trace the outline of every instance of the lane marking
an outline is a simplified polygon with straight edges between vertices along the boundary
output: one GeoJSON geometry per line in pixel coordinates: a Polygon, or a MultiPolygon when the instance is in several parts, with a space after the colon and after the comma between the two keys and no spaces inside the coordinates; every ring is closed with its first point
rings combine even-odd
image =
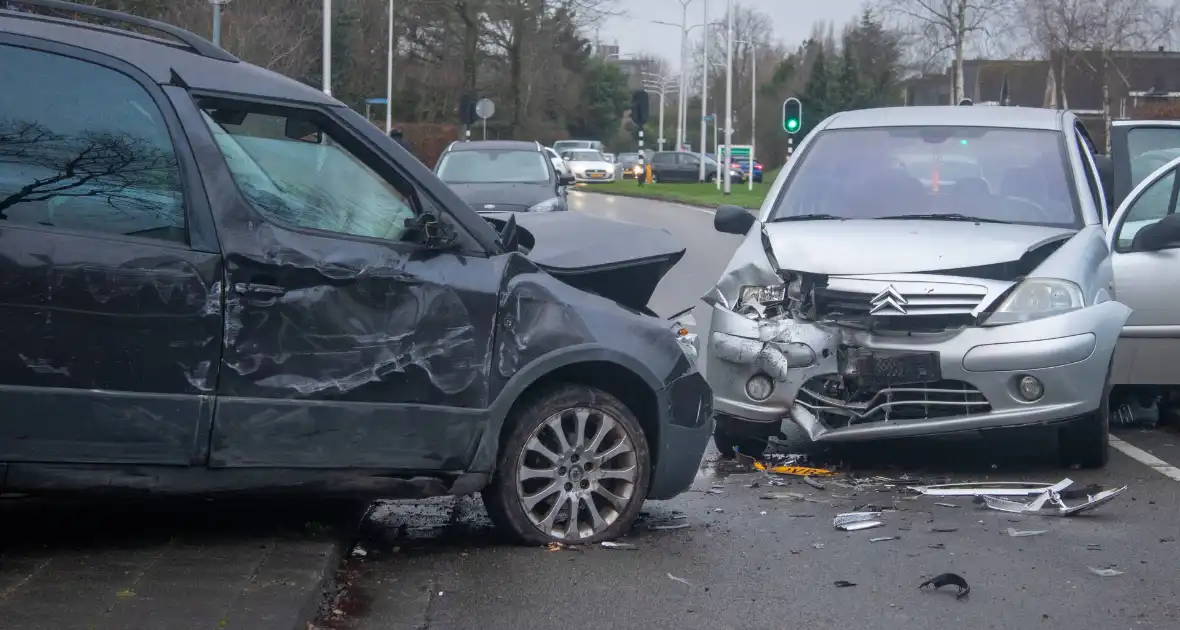
{"type": "Polygon", "coordinates": [[[1119,451],[1137,461],[1176,481],[1180,481],[1180,468],[1175,467],[1147,452],[1112,435],[1109,438],[1109,445],[1119,451]]]}

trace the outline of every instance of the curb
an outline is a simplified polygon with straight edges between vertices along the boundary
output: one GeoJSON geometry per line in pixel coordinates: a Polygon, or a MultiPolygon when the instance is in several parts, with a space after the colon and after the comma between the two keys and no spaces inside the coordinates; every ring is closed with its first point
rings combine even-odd
{"type": "Polygon", "coordinates": [[[321,565],[318,583],[315,588],[309,590],[304,603],[300,608],[292,630],[306,630],[313,628],[320,615],[323,605],[336,589],[336,575],[347,552],[353,543],[354,536],[350,534],[338,538],[332,545],[326,554],[321,565]]]}

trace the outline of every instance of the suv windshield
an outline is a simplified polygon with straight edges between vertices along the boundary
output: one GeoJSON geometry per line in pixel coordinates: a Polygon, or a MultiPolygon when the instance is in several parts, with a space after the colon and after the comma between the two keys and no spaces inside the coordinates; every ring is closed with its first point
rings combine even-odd
{"type": "Polygon", "coordinates": [[[449,184],[478,183],[544,183],[550,181],[549,165],[545,156],[536,151],[505,150],[450,151],[442,157],[437,170],[437,175],[443,181],[449,184]]]}
{"type": "Polygon", "coordinates": [[[599,152],[590,150],[575,150],[566,152],[567,157],[570,161],[593,162],[600,162],[605,161],[604,157],[599,152]]]}
{"type": "Polygon", "coordinates": [[[958,215],[1011,223],[1074,227],[1080,222],[1060,132],[1043,130],[971,127],[897,127],[821,131],[802,157],[770,215],[770,222],[809,214],[851,219],[880,219],[917,214],[958,215]]]}
{"type": "Polygon", "coordinates": [[[622,153],[618,155],[618,162],[624,163],[637,162],[639,158],[639,153],[622,153]]]}

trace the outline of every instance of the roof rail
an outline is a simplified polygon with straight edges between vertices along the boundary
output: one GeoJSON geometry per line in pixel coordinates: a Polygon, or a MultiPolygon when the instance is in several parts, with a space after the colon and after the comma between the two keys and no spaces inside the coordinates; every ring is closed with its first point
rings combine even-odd
{"type": "Polygon", "coordinates": [[[217,60],[238,63],[239,59],[205,39],[191,32],[163,22],[106,9],[58,0],[7,0],[7,6],[22,5],[56,10],[93,17],[146,28],[169,35],[179,40],[201,56],[217,60]]]}

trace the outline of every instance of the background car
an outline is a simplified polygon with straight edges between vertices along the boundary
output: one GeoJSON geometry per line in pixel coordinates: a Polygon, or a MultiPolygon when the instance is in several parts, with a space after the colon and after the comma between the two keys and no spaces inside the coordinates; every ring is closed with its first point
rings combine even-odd
{"type": "Polygon", "coordinates": [[[604,152],[604,146],[602,142],[593,140],[562,140],[553,143],[553,149],[560,154],[566,151],[577,149],[586,149],[600,152],[604,152]]]}
{"type": "MultiPolygon", "coordinates": [[[[653,153],[651,160],[652,177],[654,182],[682,182],[695,183],[700,182],[700,156],[695,153],[666,151],[653,153]]],[[[705,158],[705,181],[713,181],[721,165],[710,157],[705,158]]],[[[729,170],[732,182],[743,182],[743,175],[740,169],[731,166],[729,170]]]]}
{"type": "Polygon", "coordinates": [[[577,182],[607,182],[616,180],[616,165],[606,161],[600,151],[587,149],[576,149],[562,152],[562,157],[577,182]]]}
{"type": "Polygon", "coordinates": [[[550,162],[544,147],[533,141],[486,141],[454,142],[444,151],[435,170],[437,176],[478,212],[546,212],[567,210],[567,186],[574,182],[573,176],[558,174],[550,162]]]}
{"type": "Polygon", "coordinates": [[[617,162],[620,178],[625,179],[635,179],[634,167],[639,163],[639,153],[620,153],[617,157],[617,162]]]}

